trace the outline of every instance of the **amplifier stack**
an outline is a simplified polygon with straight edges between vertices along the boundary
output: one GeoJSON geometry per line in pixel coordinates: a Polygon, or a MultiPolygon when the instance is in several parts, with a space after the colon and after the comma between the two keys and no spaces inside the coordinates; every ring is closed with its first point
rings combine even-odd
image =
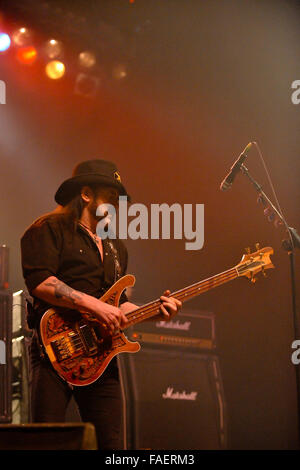
{"type": "Polygon", "coordinates": [[[227,447],[227,422],[225,401],[218,357],[216,353],[215,324],[214,314],[202,312],[180,313],[169,322],[144,322],[125,331],[130,340],[140,342],[142,349],[136,354],[120,354],[118,358],[121,374],[124,404],[124,420],[123,427],[125,448],[130,449],[223,449],[227,447]]]}

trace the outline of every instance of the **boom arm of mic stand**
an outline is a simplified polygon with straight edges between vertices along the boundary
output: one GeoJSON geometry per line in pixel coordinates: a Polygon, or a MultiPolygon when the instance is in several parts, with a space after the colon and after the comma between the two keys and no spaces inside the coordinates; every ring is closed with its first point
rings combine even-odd
{"type": "Polygon", "coordinates": [[[268,203],[272,209],[283,223],[284,224],[289,235],[290,240],[283,241],[283,248],[288,251],[292,251],[295,247],[300,248],[300,237],[295,228],[289,227],[286,221],[282,215],[277,209],[268,197],[263,190],[261,185],[258,184],[250,174],[246,166],[243,163],[240,168],[243,174],[247,176],[258,193],[262,195],[263,197],[268,203]]]}

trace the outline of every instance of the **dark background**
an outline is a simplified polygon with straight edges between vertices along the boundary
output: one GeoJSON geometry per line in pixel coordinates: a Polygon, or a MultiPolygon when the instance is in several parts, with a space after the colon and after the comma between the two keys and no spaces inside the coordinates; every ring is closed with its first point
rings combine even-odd
{"type": "MultiPolygon", "coordinates": [[[[70,175],[75,164],[85,159],[101,157],[117,162],[122,179],[135,203],[205,203],[205,245],[200,251],[185,251],[185,240],[130,240],[126,242],[130,253],[129,272],[135,274],[137,281],[131,301],[145,302],[158,297],[165,288],[176,290],[238,264],[246,246],[254,247],[255,242],[274,247],[275,270],[269,270],[267,279],[260,276],[256,284],[240,279],[205,294],[186,305],[185,310],[211,311],[216,314],[218,344],[229,418],[230,449],[289,449],[297,447],[297,410],[295,372],[291,360],[291,344],[294,339],[288,257],[280,245],[286,235],[283,227],[275,228],[263,214],[263,208],[256,203],[257,194],[244,176],[238,175],[231,190],[225,193],[219,191],[220,183],[234,161],[249,141],[256,141],[260,146],[283,211],[290,226],[299,228],[300,107],[291,102],[291,83],[300,77],[300,14],[299,1],[255,1],[137,0],[133,3],[112,0],[87,2],[40,2],[28,1],[0,2],[0,11],[4,12],[4,24],[13,30],[16,25],[33,27],[37,44],[53,36],[62,39],[65,45],[66,76],[59,81],[51,81],[44,74],[44,59],[40,58],[31,68],[15,61],[13,50],[0,55],[0,78],[7,83],[7,104],[0,107],[0,144],[1,166],[0,187],[1,227],[0,242],[10,246],[10,283],[13,290],[24,288],[20,264],[19,239],[27,226],[37,217],[55,207],[53,196],[60,183],[70,175]],[[78,71],[74,58],[79,51],[88,48],[97,52],[101,80],[96,96],[86,97],[74,93],[74,80],[78,71]],[[117,61],[127,62],[130,71],[124,83],[110,78],[110,66],[117,61]]],[[[274,202],[266,175],[256,149],[252,147],[246,165],[274,202]]],[[[296,273],[299,267],[299,252],[296,261],[296,273]]]]}

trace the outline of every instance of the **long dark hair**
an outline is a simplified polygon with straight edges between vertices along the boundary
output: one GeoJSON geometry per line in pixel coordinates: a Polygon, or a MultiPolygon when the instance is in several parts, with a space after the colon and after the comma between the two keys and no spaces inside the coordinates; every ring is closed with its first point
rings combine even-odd
{"type": "MultiPolygon", "coordinates": [[[[45,221],[50,219],[54,219],[63,218],[65,223],[75,232],[77,228],[78,221],[79,221],[83,211],[85,204],[82,198],[80,193],[71,199],[71,201],[65,206],[59,206],[54,210],[48,213],[43,215],[37,219],[34,223],[34,225],[41,225],[45,221]]],[[[98,186],[90,185],[88,186],[92,191],[95,198],[100,187],[98,186]]]]}

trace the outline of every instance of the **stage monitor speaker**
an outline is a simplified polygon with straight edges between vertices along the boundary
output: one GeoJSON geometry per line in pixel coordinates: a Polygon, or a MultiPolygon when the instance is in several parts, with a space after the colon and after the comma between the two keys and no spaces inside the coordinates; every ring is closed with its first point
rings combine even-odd
{"type": "Polygon", "coordinates": [[[0,450],[96,450],[97,446],[96,435],[94,426],[90,423],[36,423],[34,424],[14,425],[10,424],[6,425],[0,425],[0,450]]]}
{"type": "Polygon", "coordinates": [[[11,422],[12,416],[12,294],[7,290],[0,290],[0,423],[7,423],[11,422]]]}
{"type": "Polygon", "coordinates": [[[197,449],[202,450],[225,449],[227,445],[227,427],[226,410],[218,356],[177,349],[148,347],[144,346],[137,354],[119,354],[119,363],[123,391],[124,415],[124,424],[123,428],[125,449],[151,449],[155,450],[172,449],[197,449]]]}

